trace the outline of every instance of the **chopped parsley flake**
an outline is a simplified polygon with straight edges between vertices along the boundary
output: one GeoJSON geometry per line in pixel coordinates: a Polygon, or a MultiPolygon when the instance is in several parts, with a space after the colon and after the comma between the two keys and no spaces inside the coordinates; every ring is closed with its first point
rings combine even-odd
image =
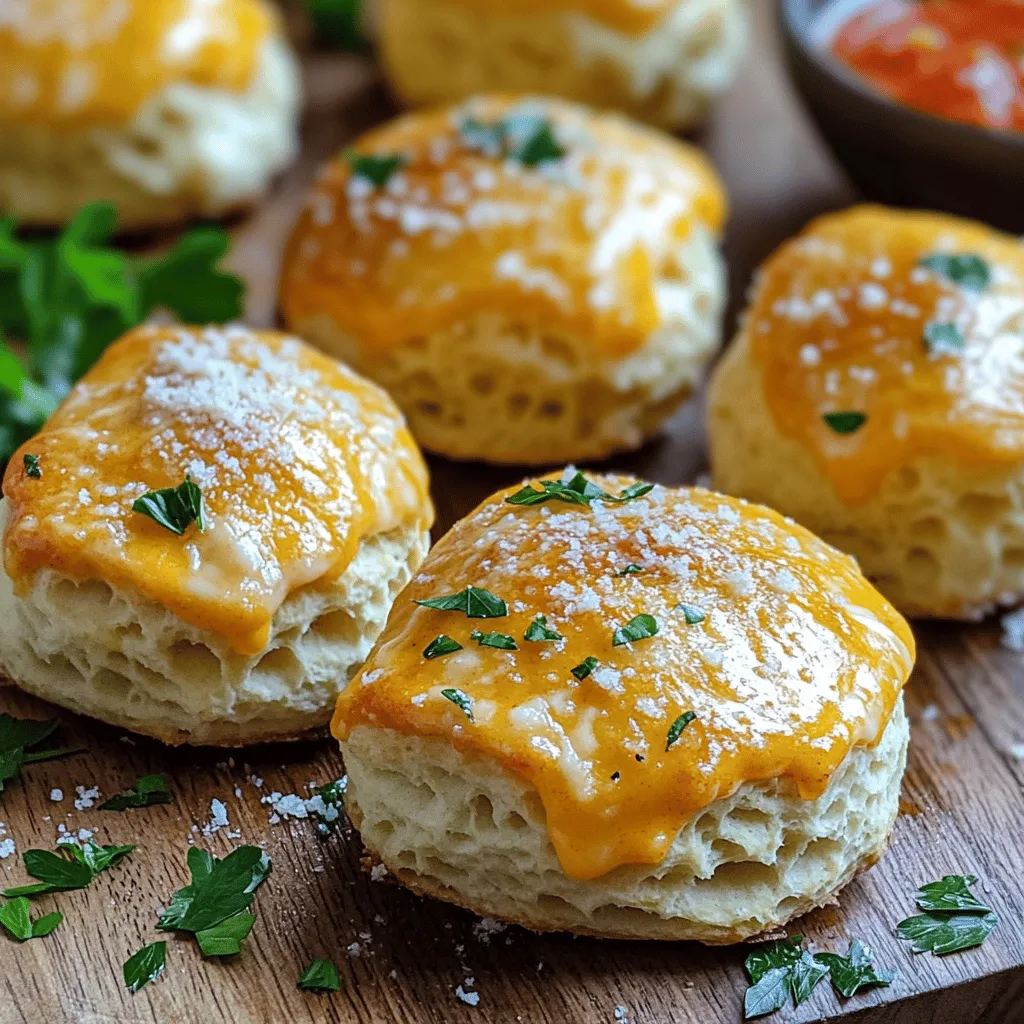
{"type": "Polygon", "coordinates": [[[554,629],[548,626],[546,616],[539,614],[527,628],[524,635],[524,641],[529,642],[557,641],[563,637],[554,629]]]}
{"type": "Polygon", "coordinates": [[[147,493],[134,501],[132,507],[134,511],[146,516],[176,535],[182,536],[194,521],[200,533],[205,530],[205,516],[201,490],[186,473],[184,482],[176,487],[170,487],[147,493]]]}
{"type": "Polygon", "coordinates": [[[135,845],[115,846],[101,846],[89,839],[86,845],[64,844],[59,845],[57,854],[46,850],[28,850],[22,856],[27,873],[39,882],[6,890],[2,894],[9,898],[38,895],[86,888],[97,875],[118,863],[135,849],[135,845]]]}
{"type": "Polygon", "coordinates": [[[423,651],[424,658],[429,660],[451,654],[464,649],[462,645],[450,637],[445,634],[438,634],[423,651]]]}
{"type": "Polygon", "coordinates": [[[303,972],[298,982],[298,988],[320,993],[331,992],[337,992],[341,990],[340,976],[337,968],[331,961],[320,959],[313,959],[303,972]]]}
{"type": "Polygon", "coordinates": [[[578,665],[571,669],[572,676],[581,681],[590,675],[598,666],[600,661],[595,657],[591,656],[586,658],[578,665]]]}
{"type": "Polygon", "coordinates": [[[99,806],[99,810],[121,811],[132,808],[142,808],[170,802],[171,797],[166,785],[165,777],[161,774],[142,776],[130,791],[118,795],[108,800],[99,806]]]}
{"type": "Polygon", "coordinates": [[[377,188],[385,186],[394,174],[407,165],[407,158],[402,154],[361,154],[352,149],[348,149],[343,152],[342,157],[348,164],[355,175],[364,179],[377,188]]]}
{"type": "Polygon", "coordinates": [[[517,111],[496,122],[481,122],[474,118],[464,118],[460,129],[464,144],[469,148],[495,158],[503,157],[530,167],[561,159],[567,153],[556,137],[551,121],[537,113],[528,111],[517,111]]]}
{"type": "Polygon", "coordinates": [[[965,342],[962,332],[955,323],[947,323],[931,322],[925,325],[923,334],[926,345],[931,354],[936,355],[955,353],[963,350],[965,342]]]}
{"type": "Polygon", "coordinates": [[[874,955],[870,947],[862,943],[857,939],[852,939],[846,958],[832,952],[823,952],[815,955],[815,960],[827,967],[832,984],[843,997],[849,998],[862,988],[870,986],[889,986],[899,973],[895,970],[876,969],[873,965],[874,955]]]}
{"type": "Polygon", "coordinates": [[[7,782],[18,776],[23,765],[54,759],[79,752],[72,748],[58,748],[39,750],[28,749],[37,747],[55,731],[60,723],[56,720],[39,721],[24,719],[17,719],[5,713],[0,713],[0,793],[7,782]]]}
{"type": "Polygon", "coordinates": [[[470,638],[474,640],[481,646],[510,651],[519,650],[515,640],[512,636],[495,632],[484,633],[479,631],[473,631],[470,638]]]}
{"type": "Polygon", "coordinates": [[[648,614],[639,614],[623,626],[614,630],[612,641],[613,646],[620,646],[655,636],[658,632],[659,627],[655,618],[648,614]]]}
{"type": "Polygon", "coordinates": [[[506,602],[485,589],[469,586],[454,595],[415,601],[418,605],[439,611],[460,611],[470,618],[494,618],[507,616],[508,612],[506,602]]]}
{"type": "Polygon", "coordinates": [[[447,700],[454,704],[462,710],[471,723],[474,721],[471,698],[461,689],[453,688],[446,688],[441,691],[441,695],[447,700]]]}
{"type": "Polygon", "coordinates": [[[866,423],[868,418],[865,413],[854,411],[838,411],[824,414],[822,418],[828,427],[835,433],[842,435],[852,434],[858,430],[866,423]]]}
{"type": "Polygon", "coordinates": [[[630,563],[620,570],[616,571],[615,575],[618,577],[623,577],[638,574],[642,572],[645,566],[635,563],[630,563]]]}
{"type": "Polygon", "coordinates": [[[539,480],[540,490],[529,484],[505,499],[506,503],[522,506],[531,506],[555,500],[575,505],[590,507],[595,500],[608,503],[622,504],[636,499],[650,492],[655,485],[646,483],[636,483],[626,488],[617,496],[613,496],[586,479],[581,472],[577,472],[567,483],[560,480],[539,480]]]}
{"type": "Polygon", "coordinates": [[[920,265],[936,272],[968,291],[982,292],[989,286],[991,279],[991,269],[983,258],[975,254],[950,254],[936,253],[921,259],[920,265]]]}
{"type": "Polygon", "coordinates": [[[992,934],[999,922],[997,915],[986,905],[978,900],[969,889],[978,881],[975,876],[950,875],[921,887],[915,897],[917,904],[925,913],[907,919],[897,924],[897,934],[902,938],[912,942],[913,953],[931,952],[937,956],[972,948],[981,944],[992,934]]]}
{"type": "Polygon", "coordinates": [[[31,478],[38,479],[42,477],[42,471],[40,465],[40,460],[38,456],[31,454],[25,454],[23,457],[23,464],[26,476],[31,478]]]}
{"type": "Polygon", "coordinates": [[[666,747],[666,751],[670,749],[678,740],[687,726],[698,717],[694,711],[687,711],[676,718],[671,725],[667,734],[666,747]]]}
{"type": "Polygon", "coordinates": [[[746,957],[745,966],[752,983],[745,994],[744,1005],[745,1020],[774,1012],[782,1008],[791,996],[797,1005],[808,998],[816,986],[829,973],[826,965],[818,963],[802,945],[802,937],[796,935],[790,940],[783,940],[758,947],[746,957]]]}
{"type": "Polygon", "coordinates": [[[695,625],[703,622],[706,617],[705,612],[698,607],[683,603],[676,606],[676,610],[682,612],[686,624],[691,625],[695,625]]]}
{"type": "Polygon", "coordinates": [[[136,993],[147,984],[158,979],[165,969],[167,945],[166,941],[158,941],[144,947],[130,957],[123,965],[123,974],[125,985],[132,994],[136,993]]]}
{"type": "Polygon", "coordinates": [[[256,920],[255,915],[243,913],[228,918],[211,927],[195,933],[203,956],[210,957],[237,955],[242,949],[242,943],[248,936],[256,920]]]}

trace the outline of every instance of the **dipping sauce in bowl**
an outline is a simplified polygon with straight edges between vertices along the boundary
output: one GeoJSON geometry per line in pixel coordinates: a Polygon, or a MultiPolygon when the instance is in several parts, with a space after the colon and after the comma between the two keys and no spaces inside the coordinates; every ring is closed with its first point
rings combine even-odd
{"type": "Polygon", "coordinates": [[[833,56],[859,74],[872,86],[896,102],[930,114],[990,129],[1024,133],[1024,0],[876,0],[854,5],[836,4],[828,20],[835,24],[835,15],[845,11],[845,20],[840,21],[829,43],[833,56]]]}

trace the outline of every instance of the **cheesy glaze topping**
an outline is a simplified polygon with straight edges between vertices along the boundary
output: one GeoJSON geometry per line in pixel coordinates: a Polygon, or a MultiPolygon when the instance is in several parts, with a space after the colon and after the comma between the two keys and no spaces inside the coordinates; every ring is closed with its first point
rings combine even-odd
{"type": "Polygon", "coordinates": [[[126,123],[153,96],[175,82],[241,93],[252,80],[261,43],[277,27],[276,16],[263,0],[5,0],[0,5],[0,120],[56,126],[126,123]]]}
{"type": "Polygon", "coordinates": [[[258,653],[266,644],[273,614],[293,589],[343,572],[363,538],[411,523],[428,529],[432,516],[424,464],[394,405],[380,389],[291,337],[235,327],[198,329],[142,326],[115,343],[77,385],[41,431],[11,458],[2,484],[11,512],[4,538],[5,565],[18,591],[27,588],[35,571],[46,566],[77,580],[97,579],[141,593],[191,623],[225,637],[238,653],[258,653]],[[131,508],[133,501],[147,491],[180,485],[186,473],[201,487],[208,522],[204,533],[192,528],[180,538],[131,508]],[[42,478],[28,478],[23,469],[23,454],[38,455],[42,478]]]}
{"type": "MultiPolygon", "coordinates": [[[[852,746],[878,743],[913,664],[915,642],[905,621],[860,574],[855,562],[773,511],[700,489],[658,488],[619,507],[595,503],[591,510],[556,502],[527,508],[505,504],[506,490],[489,499],[440,541],[394,607],[387,627],[365,666],[339,699],[332,728],[341,741],[358,725],[390,728],[405,734],[443,738],[463,752],[486,754],[534,785],[543,803],[550,837],[566,875],[593,879],[623,864],[656,863],[664,857],[684,819],[746,783],[783,777],[806,799],[818,797],[852,746]],[[507,617],[482,619],[420,607],[413,602],[454,593],[469,585],[485,588],[508,603],[507,617]],[[613,631],[641,613],[656,617],[657,636],[613,647],[613,631]],[[517,652],[478,646],[470,631],[498,631],[516,638],[517,652]],[[523,633],[538,614],[564,638],[556,642],[525,642],[523,633]],[[423,649],[442,632],[466,649],[427,661],[423,649]],[[689,710],[698,716],[666,751],[671,723],[689,710]],[[459,688],[472,700],[473,720],[441,693],[459,688]],[[571,671],[590,656],[600,664],[581,681],[571,671]],[[700,609],[704,621],[689,625],[680,603],[700,609]],[[619,575],[631,563],[641,571],[619,575]]],[[[631,479],[591,477],[615,494],[631,479]]]]}
{"type": "Polygon", "coordinates": [[[401,154],[408,162],[380,188],[353,171],[344,157],[327,164],[293,233],[285,255],[280,304],[291,327],[325,313],[353,336],[354,356],[377,356],[396,346],[490,310],[503,310],[542,328],[553,319],[591,339],[596,352],[614,357],[633,353],[662,321],[663,309],[679,289],[677,254],[696,225],[717,234],[725,215],[725,195],[711,166],[694,148],[612,116],[597,115],[563,102],[489,97],[450,108],[408,115],[367,134],[353,148],[363,154],[401,154]],[[521,112],[549,119],[566,155],[532,166],[471,148],[461,129],[468,117],[489,125],[521,112]]]}
{"type": "Polygon", "coordinates": [[[800,236],[782,246],[763,266],[744,328],[762,375],[765,397],[779,432],[803,443],[841,499],[854,504],[873,495],[889,473],[919,458],[937,455],[967,464],[1019,462],[1024,456],[1024,248],[1018,240],[972,222],[943,215],[904,212],[877,207],[862,207],[816,220],[800,236]],[[921,263],[933,254],[979,255],[990,270],[991,280],[982,291],[966,287],[921,263]],[[963,337],[962,350],[928,346],[925,335],[931,324],[953,324],[963,337]],[[835,410],[866,413],[868,421],[853,433],[838,436],[822,418],[835,410]]]}
{"type": "MultiPolygon", "coordinates": [[[[630,35],[641,35],[653,30],[681,0],[517,0],[515,7],[515,16],[524,17],[560,13],[581,14],[609,27],[630,35]]],[[[472,11],[481,15],[493,15],[495,11],[494,0],[446,0],[449,5],[472,11]]]]}

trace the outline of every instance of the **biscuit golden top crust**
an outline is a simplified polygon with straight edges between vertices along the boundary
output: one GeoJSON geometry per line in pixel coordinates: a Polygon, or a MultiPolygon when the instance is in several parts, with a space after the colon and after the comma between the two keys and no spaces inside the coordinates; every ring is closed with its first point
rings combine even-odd
{"type": "MultiPolygon", "coordinates": [[[[514,489],[494,495],[441,540],[398,600],[374,653],[338,701],[332,729],[342,741],[358,724],[389,728],[405,734],[445,738],[461,751],[485,753],[535,786],[545,807],[549,834],[565,873],[575,878],[595,878],[622,864],[660,862],[686,817],[749,782],[786,777],[807,800],[819,796],[851,747],[878,742],[913,664],[915,642],[905,621],[860,574],[855,562],[772,510],[703,490],[656,488],[632,500],[575,505],[556,500],[530,507],[506,503],[514,489]],[[461,592],[470,586],[488,591],[500,604],[473,593],[473,608],[506,613],[481,619],[416,603],[461,592]],[[429,658],[424,653],[440,633],[462,645],[462,650],[429,658]],[[559,638],[539,640],[538,615],[559,638]],[[502,650],[490,633],[512,638],[517,650],[502,650]]],[[[594,477],[591,482],[615,496],[634,482],[628,477],[594,477]]]]}
{"type": "Polygon", "coordinates": [[[744,328],[763,381],[765,397],[779,432],[804,444],[841,499],[852,504],[872,496],[888,473],[919,457],[939,456],[966,463],[1018,462],[1024,455],[1024,246],[1016,239],[972,222],[947,216],[863,207],[815,220],[800,236],[782,246],[763,266],[744,328]],[[834,413],[855,413],[852,419],[835,418],[834,413]]]}
{"type": "Polygon", "coordinates": [[[0,120],[58,126],[127,123],[148,99],[176,81],[235,92],[245,91],[253,76],[260,44],[277,26],[276,16],[263,0],[6,0],[0,7],[0,120]]]}
{"type": "Polygon", "coordinates": [[[556,323],[590,338],[597,352],[616,358],[636,350],[660,323],[658,283],[674,269],[677,252],[697,223],[717,234],[725,215],[725,197],[712,167],[696,149],[612,115],[599,115],[565,102],[488,96],[454,107],[407,115],[365,135],[353,148],[358,154],[400,158],[402,163],[379,185],[352,166],[358,159],[347,153],[328,163],[291,237],[284,261],[281,303],[290,326],[323,312],[332,316],[371,357],[485,311],[500,310],[532,326],[556,323]]]}
{"type": "Polygon", "coordinates": [[[143,326],[116,342],[73,390],[39,434],[24,445],[10,461],[2,484],[11,513],[4,539],[5,566],[17,589],[27,588],[35,571],[45,566],[78,580],[100,579],[113,586],[133,588],[192,624],[224,636],[239,653],[256,653],[266,645],[272,616],[293,589],[344,572],[363,538],[410,523],[428,529],[432,515],[425,467],[397,409],[380,389],[290,336],[235,327],[196,329],[143,326]],[[201,489],[207,520],[204,533],[192,526],[181,538],[131,508],[134,500],[146,492],[182,484],[186,472],[201,489]],[[38,456],[41,478],[28,476],[23,455],[38,456]]]}
{"type": "MultiPolygon", "coordinates": [[[[515,7],[516,16],[526,17],[555,13],[578,13],[627,34],[636,35],[644,34],[660,23],[669,12],[686,0],[517,0],[515,7]]],[[[486,15],[495,13],[494,0],[446,0],[450,5],[477,13],[486,15]]],[[[503,16],[508,16],[507,11],[502,11],[503,16]]]]}

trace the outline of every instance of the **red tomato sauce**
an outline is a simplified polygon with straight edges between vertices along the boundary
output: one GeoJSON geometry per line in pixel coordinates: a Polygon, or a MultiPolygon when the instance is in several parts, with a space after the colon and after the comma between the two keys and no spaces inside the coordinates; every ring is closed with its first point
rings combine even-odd
{"type": "Polygon", "coordinates": [[[887,96],[900,103],[934,115],[989,128],[1024,132],[1024,0],[882,0],[853,15],[843,26],[831,45],[833,54],[887,96]]]}

